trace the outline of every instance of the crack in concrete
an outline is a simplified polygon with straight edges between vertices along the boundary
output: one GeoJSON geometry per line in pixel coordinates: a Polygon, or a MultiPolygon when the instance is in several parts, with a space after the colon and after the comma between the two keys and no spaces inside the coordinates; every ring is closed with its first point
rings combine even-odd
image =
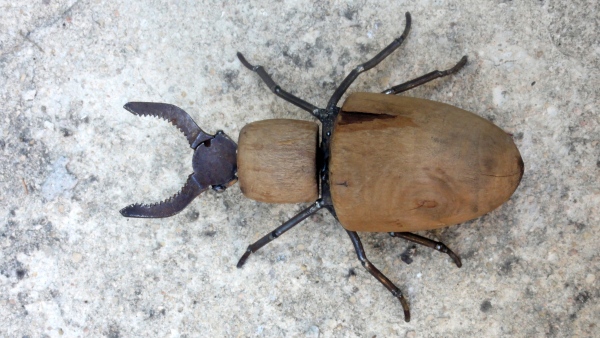
{"type": "Polygon", "coordinates": [[[50,27],[66,17],[74,8],[80,4],[84,0],[77,0],[70,6],[65,10],[56,16],[51,16],[50,19],[28,31],[27,33],[23,33],[23,31],[19,31],[19,34],[22,38],[22,40],[18,42],[8,51],[6,53],[0,54],[0,62],[4,62],[7,57],[13,54],[22,49],[25,42],[30,42],[44,54],[44,49],[36,42],[32,40],[30,36],[37,31],[44,28],[50,27]]]}

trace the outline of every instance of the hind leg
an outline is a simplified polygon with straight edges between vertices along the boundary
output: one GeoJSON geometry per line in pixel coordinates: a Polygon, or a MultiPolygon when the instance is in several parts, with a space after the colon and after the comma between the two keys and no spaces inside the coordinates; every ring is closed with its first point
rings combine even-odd
{"type": "Polygon", "coordinates": [[[389,235],[393,237],[399,237],[418,244],[434,249],[440,252],[448,254],[452,259],[459,269],[462,265],[459,255],[457,255],[444,244],[440,242],[437,242],[427,238],[414,234],[407,232],[390,232],[389,235]]]}
{"type": "Polygon", "coordinates": [[[438,78],[447,76],[453,74],[457,73],[467,62],[467,56],[463,56],[459,62],[453,67],[447,70],[442,71],[436,70],[427,74],[404,83],[390,88],[383,91],[382,94],[397,94],[406,91],[424,84],[438,78]]]}

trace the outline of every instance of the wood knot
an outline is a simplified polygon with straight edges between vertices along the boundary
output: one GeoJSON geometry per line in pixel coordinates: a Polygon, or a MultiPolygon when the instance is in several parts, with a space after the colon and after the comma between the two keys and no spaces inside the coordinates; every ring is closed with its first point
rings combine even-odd
{"type": "Polygon", "coordinates": [[[431,209],[429,208],[434,208],[439,204],[435,201],[427,200],[423,200],[421,201],[417,201],[417,207],[413,209],[424,208],[426,208],[431,209]]]}

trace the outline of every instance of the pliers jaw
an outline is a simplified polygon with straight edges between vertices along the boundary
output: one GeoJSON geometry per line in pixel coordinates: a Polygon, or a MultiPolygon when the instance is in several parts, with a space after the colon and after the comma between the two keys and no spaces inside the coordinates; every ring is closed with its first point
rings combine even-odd
{"type": "Polygon", "coordinates": [[[161,202],[149,205],[143,204],[133,204],[124,208],[119,212],[126,217],[149,218],[159,218],[173,216],[181,211],[196,197],[211,187],[216,191],[223,191],[236,182],[237,162],[236,154],[237,150],[237,144],[221,131],[213,135],[208,134],[198,127],[191,117],[183,110],[173,105],[162,103],[136,102],[130,102],[123,107],[135,115],[144,116],[153,116],[165,119],[177,127],[183,132],[194,151],[192,162],[193,172],[179,192],[170,198],[161,202]]]}

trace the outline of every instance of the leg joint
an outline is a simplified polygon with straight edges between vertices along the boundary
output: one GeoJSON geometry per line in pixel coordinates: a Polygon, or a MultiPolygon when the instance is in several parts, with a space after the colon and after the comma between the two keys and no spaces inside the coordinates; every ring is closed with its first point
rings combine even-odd
{"type": "Polygon", "coordinates": [[[435,244],[435,249],[440,252],[444,253],[448,253],[448,248],[442,243],[439,242],[435,244]]]}
{"type": "Polygon", "coordinates": [[[363,257],[359,257],[359,259],[363,267],[369,271],[371,271],[373,269],[373,265],[371,264],[369,260],[363,257]]]}
{"type": "Polygon", "coordinates": [[[403,294],[400,289],[396,288],[396,289],[391,291],[392,295],[397,298],[402,298],[403,296],[403,294]]]}

